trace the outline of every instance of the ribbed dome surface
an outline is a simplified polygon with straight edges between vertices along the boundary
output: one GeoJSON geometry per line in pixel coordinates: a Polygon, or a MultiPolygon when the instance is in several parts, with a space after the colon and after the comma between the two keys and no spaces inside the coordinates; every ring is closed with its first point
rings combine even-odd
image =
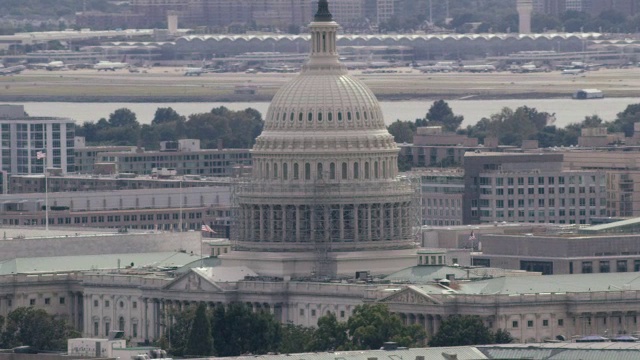
{"type": "Polygon", "coordinates": [[[332,72],[320,74],[315,72],[303,72],[277,92],[270,105],[265,122],[265,130],[285,129],[289,130],[330,129],[385,129],[383,116],[378,102],[375,96],[368,87],[359,80],[343,73],[337,72],[332,72]]]}

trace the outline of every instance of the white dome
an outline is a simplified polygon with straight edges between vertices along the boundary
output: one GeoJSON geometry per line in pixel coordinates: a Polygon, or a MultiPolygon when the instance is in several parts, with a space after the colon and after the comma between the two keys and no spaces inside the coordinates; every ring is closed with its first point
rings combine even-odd
{"type": "Polygon", "coordinates": [[[338,72],[320,74],[316,72],[303,72],[293,80],[278,91],[271,102],[265,121],[265,130],[320,130],[324,129],[331,130],[340,129],[374,130],[386,129],[381,109],[375,96],[369,88],[359,80],[346,74],[338,72]]]}

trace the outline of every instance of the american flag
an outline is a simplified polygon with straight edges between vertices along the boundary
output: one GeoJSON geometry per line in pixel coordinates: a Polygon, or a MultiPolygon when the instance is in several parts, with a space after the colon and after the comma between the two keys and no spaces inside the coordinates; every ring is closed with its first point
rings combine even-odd
{"type": "Polygon", "coordinates": [[[476,237],[473,231],[472,231],[468,239],[470,241],[475,241],[476,239],[476,237]]]}
{"type": "Polygon", "coordinates": [[[209,226],[205,224],[203,224],[201,228],[201,231],[206,232],[213,233],[215,234],[216,232],[209,226]]]}
{"type": "Polygon", "coordinates": [[[46,153],[42,151],[38,151],[36,154],[36,156],[38,160],[46,158],[46,153]]]}

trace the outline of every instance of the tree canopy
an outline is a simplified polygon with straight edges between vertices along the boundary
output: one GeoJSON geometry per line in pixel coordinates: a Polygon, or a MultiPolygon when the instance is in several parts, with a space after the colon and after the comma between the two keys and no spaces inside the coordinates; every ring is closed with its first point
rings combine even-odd
{"type": "Polygon", "coordinates": [[[232,111],[224,107],[213,108],[209,113],[192,114],[187,119],[170,107],[157,109],[153,118],[150,123],[141,126],[137,119],[136,114],[126,108],[118,109],[109,115],[108,119],[102,118],[95,122],[87,122],[76,128],[76,135],[85,137],[87,144],[94,145],[119,145],[140,146],[151,150],[159,148],[159,141],[173,141],[187,138],[200,139],[202,148],[216,148],[221,140],[224,147],[231,148],[250,148],[262,131],[263,123],[261,114],[254,109],[248,108],[242,111],[232,111]]]}
{"type": "Polygon", "coordinates": [[[468,315],[452,315],[443,320],[437,332],[429,342],[429,346],[435,347],[450,346],[461,346],[491,344],[496,343],[497,335],[502,343],[507,343],[512,341],[510,334],[503,330],[499,330],[499,334],[493,334],[490,329],[485,326],[480,317],[468,315]]]}
{"type": "Polygon", "coordinates": [[[426,120],[429,122],[425,125],[429,126],[442,125],[444,130],[454,132],[458,129],[464,119],[463,116],[455,116],[452,110],[447,103],[443,100],[438,100],[433,103],[426,115],[426,120]]]}
{"type": "Polygon", "coordinates": [[[185,354],[189,355],[208,356],[212,355],[213,351],[213,339],[211,335],[211,325],[206,313],[206,308],[204,303],[200,303],[197,307],[191,327],[185,354]]]}
{"type": "Polygon", "coordinates": [[[39,350],[57,350],[66,349],[68,338],[80,337],[80,333],[72,329],[70,325],[64,320],[54,315],[49,315],[44,309],[37,309],[30,307],[20,307],[12,311],[8,314],[6,319],[0,317],[0,348],[11,348],[21,346],[30,346],[39,350]]]}

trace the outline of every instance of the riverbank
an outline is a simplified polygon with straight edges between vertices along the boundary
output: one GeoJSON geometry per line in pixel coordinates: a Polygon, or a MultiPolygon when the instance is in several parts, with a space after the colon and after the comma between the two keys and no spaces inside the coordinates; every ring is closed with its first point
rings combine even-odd
{"type": "MultiPolygon", "coordinates": [[[[29,70],[17,75],[0,78],[0,102],[157,102],[161,103],[182,102],[260,102],[269,101],[280,87],[293,78],[296,74],[263,74],[225,73],[207,74],[197,77],[185,77],[182,69],[153,68],[144,73],[130,73],[125,70],[107,73],[90,70],[59,71],[29,70]],[[257,92],[252,95],[239,94],[235,92],[249,87],[257,92]]],[[[602,90],[606,97],[636,97],[640,92],[640,68],[626,69],[606,69],[575,75],[564,75],[559,72],[523,74],[514,74],[505,72],[493,73],[443,73],[425,74],[409,69],[402,69],[395,73],[365,74],[357,71],[351,73],[367,84],[381,101],[433,100],[442,99],[450,100],[537,99],[570,98],[572,93],[579,89],[594,88],[602,90]]]]}

